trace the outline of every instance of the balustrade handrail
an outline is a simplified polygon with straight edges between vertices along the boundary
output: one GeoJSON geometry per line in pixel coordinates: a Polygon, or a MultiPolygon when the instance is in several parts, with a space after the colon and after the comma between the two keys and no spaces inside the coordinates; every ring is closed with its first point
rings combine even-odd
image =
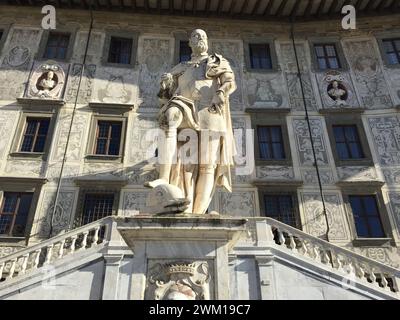
{"type": "MultiPolygon", "coordinates": [[[[17,251],[9,255],[3,256],[5,257],[0,258],[0,265],[7,262],[11,260],[17,259],[23,256],[57,243],[71,237],[79,235],[83,233],[87,230],[92,230],[98,226],[111,225],[113,220],[113,216],[108,216],[103,218],[82,226],[69,231],[58,235],[46,240],[42,241],[39,243],[17,251]]],[[[106,237],[110,237],[108,233],[106,233],[106,237]]]]}
{"type": "Polygon", "coordinates": [[[271,218],[256,219],[260,221],[265,221],[271,226],[275,226],[281,228],[281,230],[285,231],[304,240],[309,240],[314,243],[318,243],[325,249],[329,249],[336,253],[341,254],[345,256],[350,256],[355,259],[360,260],[365,263],[369,265],[373,265],[380,269],[380,270],[389,272],[397,277],[400,277],[400,270],[386,265],[382,263],[349,250],[319,238],[306,233],[298,229],[293,227],[271,218]]]}

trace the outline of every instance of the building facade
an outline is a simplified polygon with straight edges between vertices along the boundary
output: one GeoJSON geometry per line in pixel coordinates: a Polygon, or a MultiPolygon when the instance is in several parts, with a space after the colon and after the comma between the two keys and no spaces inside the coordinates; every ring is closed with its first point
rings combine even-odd
{"type": "MultiPolygon", "coordinates": [[[[242,8],[239,2],[236,7],[228,1],[210,2],[211,17],[196,16],[194,4],[186,4],[184,14],[158,14],[156,1],[143,1],[143,12],[132,12],[99,6],[91,18],[88,8],[57,7],[57,29],[43,30],[41,24],[43,15],[38,7],[15,4],[0,5],[0,256],[7,263],[3,263],[5,277],[11,272],[6,257],[87,225],[108,216],[135,217],[145,213],[147,190],[142,184],[158,175],[152,159],[157,153],[156,145],[148,133],[157,126],[159,78],[178,63],[189,59],[188,37],[193,29],[202,28],[208,33],[210,52],[220,53],[228,59],[234,71],[238,88],[231,97],[230,104],[239,153],[232,194],[217,190],[209,210],[238,221],[246,217],[245,232],[227,254],[226,263],[231,291],[227,297],[222,295],[223,284],[214,283],[214,289],[208,289],[208,298],[272,299],[299,298],[290,294],[291,283],[278,285],[289,272],[284,264],[275,271],[276,286],[272,295],[269,270],[271,260],[261,253],[264,218],[272,218],[286,225],[269,223],[276,237],[265,241],[278,242],[298,251],[300,234],[291,234],[295,227],[324,247],[324,239],[356,260],[366,258],[355,272],[377,284],[379,289],[389,287],[385,295],[347,291],[346,298],[389,297],[397,291],[400,263],[400,18],[396,1],[364,1],[359,11],[383,12],[379,15],[359,15],[356,30],[343,30],[340,16],[329,20],[323,19],[331,8],[329,1],[314,5],[307,1],[255,1],[242,8]],[[228,16],[241,9],[247,20],[228,16]],[[264,11],[271,13],[271,19],[258,19],[264,11]],[[299,19],[291,23],[286,19],[291,14],[299,19]],[[375,269],[361,268],[376,261],[375,269]],[[284,233],[282,242],[278,231],[282,226],[284,233]],[[313,18],[306,21],[307,10],[313,18]]],[[[310,298],[323,298],[324,285],[310,285],[310,298]]],[[[0,297],[14,297],[12,287],[7,287],[2,295],[0,282],[0,297]]],[[[130,298],[153,298],[148,291],[144,292],[130,298]]],[[[26,271],[18,257],[14,270],[26,271]]],[[[338,298],[342,293],[329,291],[328,298],[338,298]]],[[[117,298],[125,297],[120,287],[117,298]]],[[[120,267],[128,269],[131,262],[127,262],[120,267]]],[[[162,0],[162,13],[168,9],[162,0]]],[[[89,298],[102,298],[98,292],[89,298]]]]}

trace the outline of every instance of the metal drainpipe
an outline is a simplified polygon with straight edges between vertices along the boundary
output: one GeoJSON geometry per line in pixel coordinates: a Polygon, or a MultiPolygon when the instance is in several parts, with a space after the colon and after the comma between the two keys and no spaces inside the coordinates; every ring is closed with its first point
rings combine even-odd
{"type": "Polygon", "coordinates": [[[300,84],[302,97],[304,106],[305,114],[306,114],[305,118],[307,122],[312,150],[317,177],[322,204],[323,208],[323,212],[325,219],[327,227],[325,235],[327,241],[329,241],[329,236],[330,228],[326,208],[323,192],[318,161],[317,160],[313,137],[312,135],[312,131],[306,100],[305,95],[304,88],[301,76],[300,67],[297,51],[295,43],[294,32],[294,22],[295,18],[293,16],[291,19],[291,38],[295,56],[297,69],[297,76],[299,80],[300,84]]]}
{"type": "Polygon", "coordinates": [[[64,151],[60,172],[58,180],[56,192],[56,196],[54,202],[53,209],[51,215],[50,225],[49,238],[51,238],[53,231],[54,217],[56,212],[59,195],[61,187],[61,184],[64,167],[66,161],[66,157],[69,144],[72,127],[76,111],[81,84],[83,76],[85,71],[85,67],[87,56],[89,45],[91,35],[93,26],[93,12],[92,10],[93,0],[89,3],[90,17],[90,25],[87,39],[85,49],[84,55],[82,63],[82,68],[80,74],[77,91],[75,99],[74,106],[69,127],[66,144],[64,151]]]}

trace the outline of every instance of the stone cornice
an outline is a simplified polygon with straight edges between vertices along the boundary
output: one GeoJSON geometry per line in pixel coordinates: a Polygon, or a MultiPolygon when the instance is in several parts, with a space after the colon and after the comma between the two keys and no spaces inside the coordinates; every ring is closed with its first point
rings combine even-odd
{"type": "Polygon", "coordinates": [[[48,99],[28,98],[17,98],[18,103],[22,105],[27,105],[46,106],[56,106],[60,107],[66,104],[65,100],[53,99],[48,99]]]}

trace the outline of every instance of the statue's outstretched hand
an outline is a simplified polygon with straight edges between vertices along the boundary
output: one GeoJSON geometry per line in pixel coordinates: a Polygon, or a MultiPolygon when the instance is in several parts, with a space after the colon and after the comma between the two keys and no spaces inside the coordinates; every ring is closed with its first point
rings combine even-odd
{"type": "Polygon", "coordinates": [[[225,97],[223,93],[224,92],[218,91],[214,96],[212,100],[211,105],[208,109],[211,113],[215,113],[222,114],[223,106],[225,102],[225,97]]]}

